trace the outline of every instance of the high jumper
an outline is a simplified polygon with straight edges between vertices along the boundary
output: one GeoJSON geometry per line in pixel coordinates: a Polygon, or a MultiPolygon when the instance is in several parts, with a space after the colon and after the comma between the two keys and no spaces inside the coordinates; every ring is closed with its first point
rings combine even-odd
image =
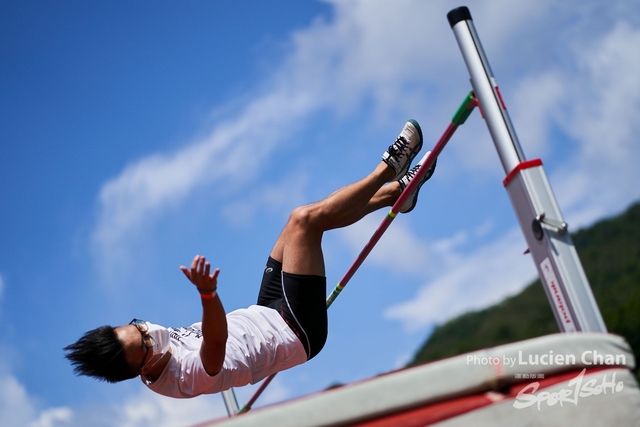
{"type": "MultiPolygon", "coordinates": [[[[196,255],[189,268],[181,266],[181,270],[199,292],[202,304],[202,321],[188,327],[170,328],[135,319],[127,325],[117,327],[103,326],[87,332],[76,342],[64,348],[76,374],[89,376],[112,383],[139,377],[150,390],[169,397],[186,398],[215,393],[257,382],[273,374],[301,364],[316,356],[324,346],[328,333],[325,266],[321,243],[324,232],[353,224],[368,214],[383,207],[393,206],[429,155],[425,155],[413,169],[411,163],[423,145],[422,131],[416,121],[409,119],[394,143],[383,153],[382,160],[368,176],[336,191],[321,201],[294,209],[268,257],[256,304],[226,314],[217,291],[219,269],[211,270],[211,266],[204,256],[196,255]]],[[[421,186],[431,177],[435,168],[435,161],[417,184],[400,209],[400,213],[409,213],[415,207],[421,186]]]]}

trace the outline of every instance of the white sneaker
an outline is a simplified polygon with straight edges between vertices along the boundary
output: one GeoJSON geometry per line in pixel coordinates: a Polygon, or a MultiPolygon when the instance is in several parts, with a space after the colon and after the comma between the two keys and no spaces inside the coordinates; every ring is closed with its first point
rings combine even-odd
{"type": "Polygon", "coordinates": [[[423,141],[422,132],[418,123],[414,120],[408,120],[400,134],[396,140],[382,156],[382,160],[396,172],[396,176],[391,180],[399,180],[408,172],[412,161],[415,157],[422,147],[423,141]]]}
{"type": "MultiPolygon", "coordinates": [[[[400,213],[407,213],[412,211],[417,204],[418,194],[421,187],[434,173],[437,161],[437,158],[432,165],[422,178],[400,209],[400,213]]],[[[429,150],[417,164],[398,181],[403,192],[415,176],[417,172],[426,159],[430,152],[429,150]]]]}

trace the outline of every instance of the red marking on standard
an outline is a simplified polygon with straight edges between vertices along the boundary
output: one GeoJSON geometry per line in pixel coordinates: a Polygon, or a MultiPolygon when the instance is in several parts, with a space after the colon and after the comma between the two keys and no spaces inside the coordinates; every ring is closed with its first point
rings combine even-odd
{"type": "Polygon", "coordinates": [[[497,94],[500,102],[503,109],[504,110],[506,110],[506,106],[504,102],[501,94],[499,90],[499,88],[497,85],[495,86],[496,92],[497,94]]]}
{"type": "Polygon", "coordinates": [[[524,161],[520,163],[507,175],[503,181],[503,185],[506,187],[517,174],[521,171],[533,167],[542,166],[542,162],[540,158],[531,160],[524,161]]]}

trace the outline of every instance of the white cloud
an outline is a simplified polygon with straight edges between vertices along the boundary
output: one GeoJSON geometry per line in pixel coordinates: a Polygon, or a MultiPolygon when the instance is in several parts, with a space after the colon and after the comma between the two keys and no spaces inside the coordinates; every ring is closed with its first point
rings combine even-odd
{"type": "MultiPolygon", "coordinates": [[[[42,397],[28,390],[16,375],[11,373],[12,367],[11,359],[19,356],[14,349],[0,344],[0,426],[25,427],[188,427],[204,421],[228,416],[222,399],[219,395],[200,396],[192,399],[173,399],[159,395],[140,385],[134,392],[119,396],[115,403],[96,402],[72,407],[68,406],[47,406],[42,397]]],[[[286,396],[286,391],[281,387],[273,397],[286,396]]]]}
{"type": "Polygon", "coordinates": [[[29,394],[24,386],[13,375],[1,374],[0,379],[0,425],[16,427],[126,427],[188,427],[206,421],[227,416],[223,402],[219,395],[203,396],[192,399],[177,400],[165,397],[143,389],[136,395],[123,397],[121,404],[104,404],[84,406],[74,408],[64,407],[41,408],[39,397],[29,394]]]}
{"type": "Polygon", "coordinates": [[[304,190],[308,181],[308,174],[299,171],[291,174],[284,179],[281,183],[273,185],[265,185],[261,187],[253,189],[249,194],[241,194],[241,199],[236,201],[231,202],[222,209],[222,214],[229,224],[242,227],[250,224],[257,215],[262,215],[266,212],[288,212],[297,206],[303,204],[304,198],[304,190]]]}
{"type": "MultiPolygon", "coordinates": [[[[414,82],[431,85],[430,79],[451,79],[452,74],[465,79],[463,72],[450,73],[450,65],[462,63],[451,36],[448,45],[441,41],[442,31],[449,31],[444,15],[456,3],[438,4],[405,0],[398,3],[360,1],[335,3],[334,19],[329,22],[318,20],[307,29],[293,33],[291,37],[291,52],[282,62],[282,67],[263,83],[268,89],[247,106],[237,117],[215,127],[209,137],[170,154],[153,154],[130,165],[117,177],[104,184],[99,197],[100,209],[99,220],[93,235],[94,250],[104,275],[126,271],[130,261],[127,242],[136,239],[145,223],[151,222],[165,210],[182,204],[199,186],[221,183],[225,176],[239,176],[239,172],[260,165],[298,120],[302,120],[310,113],[327,106],[339,114],[347,114],[371,96],[379,119],[386,120],[389,111],[415,111],[424,108],[424,90],[415,91],[414,82]]],[[[256,205],[240,200],[225,210],[236,210],[232,218],[236,223],[251,219],[256,205]]],[[[530,3],[521,2],[511,8],[509,24],[515,26],[529,15],[530,3]]],[[[491,38],[500,39],[501,32],[511,31],[496,24],[486,31],[491,38]]],[[[474,155],[469,159],[479,159],[484,156],[474,155]]]]}
{"type": "Polygon", "coordinates": [[[288,96],[284,93],[273,93],[260,98],[248,105],[240,116],[232,123],[222,123],[208,137],[172,154],[154,154],[126,167],[120,175],[104,184],[99,195],[100,212],[97,225],[92,236],[92,243],[103,274],[109,279],[109,273],[128,269],[127,241],[136,237],[136,232],[166,209],[182,204],[198,188],[206,184],[221,183],[227,187],[240,186],[254,177],[250,171],[257,171],[260,164],[280,139],[284,138],[295,126],[295,120],[306,111],[308,104],[303,98],[305,94],[288,96]]]}
{"type": "Polygon", "coordinates": [[[29,423],[27,427],[52,427],[69,425],[69,423],[73,420],[74,416],[73,412],[70,408],[64,407],[60,407],[44,410],[40,415],[37,420],[29,423]]]}
{"type": "Polygon", "coordinates": [[[13,349],[2,346],[0,350],[1,355],[0,360],[0,426],[25,427],[56,427],[67,426],[73,417],[73,413],[71,409],[67,407],[55,407],[42,409],[39,398],[29,393],[26,388],[15,375],[10,372],[10,364],[6,359],[7,355],[14,353],[13,349]]]}
{"type": "MultiPolygon", "coordinates": [[[[386,232],[370,253],[367,261],[396,271],[400,271],[417,273],[424,269],[425,264],[429,266],[432,255],[425,244],[416,237],[407,226],[400,221],[395,220],[389,227],[393,227],[393,232],[386,232]]],[[[362,250],[384,218],[384,215],[370,215],[353,225],[338,231],[340,238],[351,249],[352,253],[357,254],[362,250]]]]}
{"type": "MultiPolygon", "coordinates": [[[[390,112],[401,112],[403,116],[425,107],[424,93],[438,78],[450,79],[452,74],[465,78],[460,67],[456,73],[450,73],[450,63],[461,64],[452,36],[446,44],[441,41],[443,31],[449,32],[445,16],[447,11],[457,5],[452,1],[444,4],[405,0],[393,3],[364,1],[335,2],[332,21],[318,19],[309,27],[291,34],[289,54],[281,61],[281,66],[256,86],[264,89],[234,117],[225,122],[217,124],[206,138],[191,143],[172,153],[155,153],[130,164],[118,175],[103,185],[98,198],[99,208],[98,221],[92,234],[94,254],[105,277],[129,270],[128,242],[138,239],[144,227],[168,209],[182,205],[199,188],[205,185],[228,184],[227,176],[244,176],[245,182],[236,182],[239,188],[256,177],[247,170],[259,174],[259,167],[279,143],[313,112],[327,107],[340,116],[349,114],[367,99],[372,99],[378,120],[387,121],[390,112]],[[416,92],[415,83],[428,86],[416,92]]],[[[509,27],[493,26],[485,31],[496,39],[530,17],[533,1],[510,6],[509,27]]],[[[240,211],[250,216],[250,206],[242,205],[240,211]]],[[[484,2],[476,8],[480,11],[494,3],[484,2]]]]}
{"type": "MultiPolygon", "coordinates": [[[[408,76],[420,75],[415,58],[425,62],[424,54],[416,55],[413,48],[404,43],[408,36],[398,32],[393,25],[378,25],[390,16],[397,16],[397,24],[411,20],[410,27],[421,32],[410,37],[426,36],[429,29],[410,9],[400,9],[385,2],[374,5],[369,2],[338,2],[336,6],[335,20],[331,22],[317,21],[308,29],[295,32],[291,35],[292,52],[282,61],[283,65],[262,83],[269,89],[246,106],[238,116],[217,126],[209,137],[170,155],[153,154],[127,167],[120,176],[106,183],[101,192],[100,199],[106,210],[118,215],[118,224],[125,227],[147,210],[162,206],[177,197],[184,197],[186,192],[197,184],[233,171],[238,163],[225,161],[231,157],[236,161],[245,163],[246,156],[225,154],[229,148],[236,154],[245,154],[247,150],[259,155],[250,163],[255,164],[270,152],[271,145],[288,133],[288,129],[295,121],[309,113],[327,105],[337,109],[344,105],[344,96],[363,97],[363,84],[367,89],[383,87],[387,81],[401,81],[408,76]],[[213,168],[211,159],[222,154],[224,161],[217,160],[213,168]],[[401,13],[390,14],[390,10],[401,13]]],[[[447,53],[432,37],[425,37],[434,48],[447,53]]]]}
{"type": "Polygon", "coordinates": [[[116,417],[118,422],[112,425],[123,427],[170,427],[191,426],[209,420],[226,416],[226,410],[220,396],[203,396],[196,398],[177,401],[173,399],[143,390],[138,396],[128,399],[122,408],[119,408],[116,417]]]}
{"type": "MultiPolygon", "coordinates": [[[[594,44],[579,52],[578,62],[583,72],[577,82],[572,87],[572,97],[577,100],[577,106],[568,113],[567,131],[580,142],[575,156],[569,164],[576,174],[570,178],[577,186],[560,190],[570,199],[570,209],[594,206],[604,206],[603,213],[612,214],[630,201],[640,197],[640,186],[636,185],[640,177],[640,168],[636,165],[640,155],[640,123],[637,119],[640,109],[640,82],[637,77],[640,72],[640,54],[635,48],[640,42],[640,28],[632,28],[627,22],[618,22],[614,28],[594,44]]],[[[563,177],[571,173],[562,173],[563,177]]]]}
{"type": "Polygon", "coordinates": [[[551,127],[556,124],[556,118],[559,114],[562,100],[566,95],[564,78],[554,70],[546,70],[541,74],[533,76],[528,76],[519,82],[513,109],[513,117],[518,119],[517,134],[523,147],[526,147],[526,154],[528,158],[536,158],[543,157],[549,153],[551,127]]]}
{"type": "Polygon", "coordinates": [[[22,427],[35,418],[36,410],[24,387],[14,376],[4,373],[0,373],[0,425],[22,427]]]}
{"type": "MultiPolygon", "coordinates": [[[[281,402],[291,397],[291,387],[287,386],[280,376],[276,376],[269,385],[269,386],[260,397],[257,403],[262,406],[276,403],[281,402]]],[[[240,403],[241,407],[244,403],[240,403]]]]}
{"type": "Polygon", "coordinates": [[[385,316],[389,319],[399,320],[407,331],[413,331],[435,323],[439,323],[470,310],[479,309],[501,300],[505,297],[520,290],[535,277],[536,273],[530,256],[522,255],[526,247],[519,229],[514,229],[488,244],[484,245],[467,255],[451,254],[458,259],[455,267],[436,270],[435,276],[429,279],[418,291],[416,296],[410,300],[390,307],[385,312],[385,316]]]}

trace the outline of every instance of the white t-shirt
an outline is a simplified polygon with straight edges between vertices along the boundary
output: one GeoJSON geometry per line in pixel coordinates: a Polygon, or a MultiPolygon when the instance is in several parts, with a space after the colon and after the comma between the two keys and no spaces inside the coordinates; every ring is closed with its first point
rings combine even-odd
{"type": "Polygon", "coordinates": [[[178,398],[189,398],[204,394],[211,394],[229,389],[255,383],[276,372],[288,369],[307,361],[307,355],[299,339],[275,309],[254,305],[244,309],[240,309],[227,314],[228,332],[225,359],[221,371],[214,376],[208,376],[202,364],[199,353],[202,340],[201,322],[186,328],[169,328],[172,356],[159,378],[152,382],[144,376],[140,379],[153,391],[166,396],[178,398]]]}

